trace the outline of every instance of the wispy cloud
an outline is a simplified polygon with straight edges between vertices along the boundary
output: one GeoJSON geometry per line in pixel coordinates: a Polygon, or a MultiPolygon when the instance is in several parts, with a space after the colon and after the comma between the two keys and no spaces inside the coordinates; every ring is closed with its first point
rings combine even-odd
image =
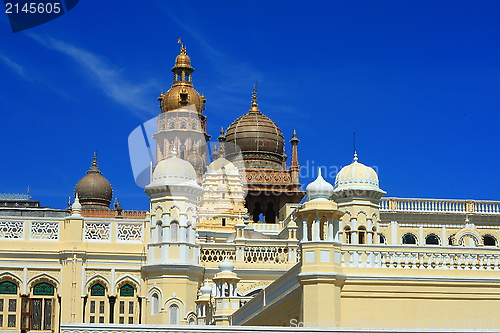
{"type": "Polygon", "coordinates": [[[93,53],[63,41],[50,38],[43,38],[33,34],[29,34],[29,36],[44,46],[57,51],[69,57],[79,64],[83,68],[84,68],[89,80],[96,83],[107,96],[111,98],[116,102],[125,106],[136,114],[137,116],[154,115],[154,111],[147,102],[148,99],[147,92],[157,86],[152,82],[140,84],[133,83],[124,78],[122,74],[123,70],[112,66],[102,57],[93,53]]]}
{"type": "Polygon", "coordinates": [[[0,54],[0,59],[3,63],[9,67],[19,75],[25,79],[31,81],[33,80],[30,77],[26,75],[25,70],[23,66],[17,63],[6,56],[2,54],[0,54]]]}

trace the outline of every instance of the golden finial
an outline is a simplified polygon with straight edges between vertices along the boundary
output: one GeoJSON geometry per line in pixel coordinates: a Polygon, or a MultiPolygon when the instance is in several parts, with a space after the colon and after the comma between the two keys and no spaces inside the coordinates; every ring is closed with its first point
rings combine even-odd
{"type": "Polygon", "coordinates": [[[259,112],[257,100],[257,81],[254,87],[252,95],[252,100],[250,112],[259,112]]]}
{"type": "Polygon", "coordinates": [[[93,167],[97,167],[97,152],[98,151],[94,152],[94,155],[92,165],[93,167]]]}

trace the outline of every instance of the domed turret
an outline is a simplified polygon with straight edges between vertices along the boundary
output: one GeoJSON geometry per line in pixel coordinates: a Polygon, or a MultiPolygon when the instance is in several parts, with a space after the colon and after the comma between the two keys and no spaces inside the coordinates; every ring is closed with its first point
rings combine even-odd
{"type": "Polygon", "coordinates": [[[321,169],[320,167],[318,170],[318,175],[316,180],[309,184],[306,188],[307,195],[309,196],[309,200],[329,200],[332,195],[334,191],[333,186],[322,178],[321,169]]]}
{"type": "Polygon", "coordinates": [[[349,165],[342,168],[336,177],[334,191],[336,197],[359,196],[371,197],[380,199],[386,192],[379,188],[379,183],[378,176],[374,169],[358,162],[357,154],[355,151],[353,162],[349,165]]]}
{"type": "Polygon", "coordinates": [[[160,107],[162,112],[166,112],[194,104],[197,110],[200,115],[205,108],[205,103],[206,101],[203,95],[201,95],[194,89],[192,81],[192,74],[194,70],[190,63],[190,58],[186,53],[186,49],[183,44],[181,47],[180,53],[176,58],[176,62],[172,70],[174,74],[174,81],[171,88],[165,94],[161,94],[158,99],[160,102],[160,107]]]}
{"type": "MultiPolygon", "coordinates": [[[[257,92],[255,86],[252,97],[252,103],[249,112],[236,119],[228,128],[225,135],[227,143],[231,143],[236,145],[240,148],[247,167],[268,168],[283,170],[284,152],[284,140],[282,132],[278,126],[269,118],[260,112],[257,102],[257,92]]],[[[229,158],[236,152],[231,152],[228,146],[226,153],[229,158]]]]}
{"type": "Polygon", "coordinates": [[[102,174],[97,165],[97,156],[95,152],[92,164],[86,175],[78,182],[75,188],[75,195],[77,195],[82,206],[82,209],[109,210],[109,206],[112,198],[112,188],[108,180],[102,176],[102,174]]]}

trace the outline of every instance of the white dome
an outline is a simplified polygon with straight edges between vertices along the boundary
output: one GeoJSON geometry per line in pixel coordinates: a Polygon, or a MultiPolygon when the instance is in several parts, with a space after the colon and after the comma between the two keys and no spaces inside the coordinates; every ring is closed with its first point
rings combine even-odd
{"type": "Polygon", "coordinates": [[[235,266],[232,262],[227,259],[229,258],[227,258],[222,262],[220,263],[218,267],[221,273],[228,273],[233,272],[233,270],[235,266]]]}
{"type": "Polygon", "coordinates": [[[358,162],[357,154],[355,153],[354,157],[354,161],[349,165],[342,168],[336,177],[335,184],[335,190],[348,189],[379,189],[379,182],[377,174],[374,169],[358,162]]]}
{"type": "Polygon", "coordinates": [[[211,163],[208,167],[208,171],[211,172],[215,173],[219,173],[223,172],[227,174],[238,174],[238,170],[234,164],[228,160],[222,157],[220,157],[211,163]]]}
{"type": "Polygon", "coordinates": [[[208,284],[208,281],[206,281],[204,286],[203,286],[200,288],[201,296],[210,296],[212,291],[212,287],[208,284]]]}
{"type": "Polygon", "coordinates": [[[172,185],[182,183],[191,183],[196,184],[196,172],[193,166],[188,162],[178,158],[175,154],[170,158],[166,159],[159,162],[155,168],[152,179],[151,185],[172,185]]]}
{"type": "Polygon", "coordinates": [[[306,188],[307,195],[309,196],[309,200],[318,200],[316,199],[328,200],[332,195],[334,191],[333,186],[323,179],[321,172],[321,168],[318,168],[318,175],[316,180],[309,184],[306,188]]]}

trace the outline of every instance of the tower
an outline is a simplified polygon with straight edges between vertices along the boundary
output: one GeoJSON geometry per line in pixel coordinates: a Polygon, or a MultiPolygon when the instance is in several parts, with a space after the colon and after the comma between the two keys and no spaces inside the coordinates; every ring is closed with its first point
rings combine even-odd
{"type": "Polygon", "coordinates": [[[246,206],[253,222],[276,223],[279,209],[286,203],[299,203],[305,193],[299,190],[300,185],[299,181],[298,148],[298,141],[295,131],[292,140],[292,162],[290,170],[286,170],[286,156],[284,150],[284,139],[281,129],[268,117],[260,111],[257,101],[257,89],[255,85],[252,95],[251,107],[248,112],[237,119],[229,126],[225,134],[225,148],[227,159],[233,162],[241,155],[244,163],[245,183],[247,191],[246,206]]]}
{"type": "Polygon", "coordinates": [[[189,161],[194,167],[197,173],[197,182],[201,183],[202,176],[205,171],[207,155],[206,143],[210,137],[206,132],[206,117],[203,113],[206,101],[203,95],[200,95],[194,88],[192,81],[194,69],[191,65],[190,58],[187,54],[186,47],[182,44],[179,55],[176,57],[175,66],[171,69],[174,75],[172,86],[166,93],[162,93],[159,97],[161,113],[158,117],[158,132],[152,136],[157,141],[156,158],[157,163],[162,160],[169,157],[173,147],[177,150],[179,158],[189,161]]]}
{"type": "Polygon", "coordinates": [[[379,227],[380,215],[379,210],[381,197],[387,193],[379,188],[379,183],[378,176],[374,169],[358,162],[358,157],[355,151],[353,161],[350,165],[343,167],[337,175],[335,181],[335,188],[332,196],[340,208],[346,211],[341,223],[339,234],[339,241],[343,243],[354,244],[379,244],[379,227]]]}
{"type": "Polygon", "coordinates": [[[170,157],[159,162],[152,175],[151,182],[145,189],[150,198],[150,220],[146,229],[150,237],[147,247],[147,262],[142,268],[151,299],[150,308],[145,310],[149,317],[148,322],[162,324],[187,324],[196,322],[196,298],[198,287],[202,280],[203,267],[198,265],[199,259],[199,246],[196,242],[197,201],[203,190],[196,182],[196,171],[190,163],[177,157],[175,148],[170,157]]]}

